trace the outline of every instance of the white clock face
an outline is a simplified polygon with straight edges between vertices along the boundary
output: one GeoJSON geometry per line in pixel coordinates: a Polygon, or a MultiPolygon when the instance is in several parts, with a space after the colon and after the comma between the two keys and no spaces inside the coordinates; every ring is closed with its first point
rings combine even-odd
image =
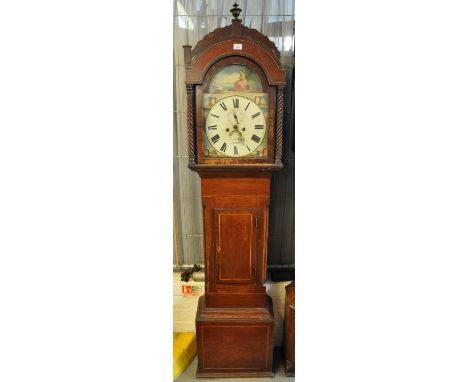
{"type": "Polygon", "coordinates": [[[222,155],[230,157],[242,157],[253,153],[260,145],[265,138],[266,130],[266,123],[264,115],[259,106],[249,98],[241,96],[228,96],[218,101],[210,110],[207,115],[205,129],[208,140],[216,151],[222,155]]]}

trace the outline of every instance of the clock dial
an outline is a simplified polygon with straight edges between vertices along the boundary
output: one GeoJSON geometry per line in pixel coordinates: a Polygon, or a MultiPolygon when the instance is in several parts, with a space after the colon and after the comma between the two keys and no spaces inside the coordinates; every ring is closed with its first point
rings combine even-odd
{"type": "Polygon", "coordinates": [[[254,153],[256,149],[260,146],[265,137],[266,131],[266,123],[264,114],[258,105],[249,98],[235,95],[226,97],[215,103],[208,113],[206,118],[205,131],[208,140],[214,149],[221,155],[231,157],[242,157],[254,153]]]}

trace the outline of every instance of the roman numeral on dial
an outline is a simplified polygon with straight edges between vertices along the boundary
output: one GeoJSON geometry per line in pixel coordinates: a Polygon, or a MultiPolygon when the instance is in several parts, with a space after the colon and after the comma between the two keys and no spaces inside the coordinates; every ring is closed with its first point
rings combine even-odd
{"type": "Polygon", "coordinates": [[[255,129],[264,129],[264,126],[262,125],[255,125],[255,129]]]}
{"type": "Polygon", "coordinates": [[[237,99],[233,98],[233,102],[234,108],[239,108],[239,99],[237,99]]]}
{"type": "Polygon", "coordinates": [[[237,146],[234,146],[234,155],[238,155],[238,153],[237,146]]]}
{"type": "Polygon", "coordinates": [[[250,104],[250,101],[245,108],[245,112],[247,110],[250,104]]]}
{"type": "Polygon", "coordinates": [[[221,148],[221,151],[225,152],[227,147],[227,144],[225,143],[224,142],[221,148]]]}
{"type": "Polygon", "coordinates": [[[221,102],[220,105],[226,112],[227,108],[225,104],[223,103],[225,102],[221,102]]]}
{"type": "Polygon", "coordinates": [[[208,126],[208,130],[217,130],[217,125],[211,125],[213,126],[208,126]]]}
{"type": "Polygon", "coordinates": [[[261,139],[261,138],[254,134],[253,136],[252,134],[251,140],[252,140],[257,143],[259,143],[261,139]]]}
{"type": "Polygon", "coordinates": [[[213,144],[217,142],[220,138],[219,134],[217,134],[211,138],[211,140],[213,144]]]}
{"type": "Polygon", "coordinates": [[[214,117],[219,118],[219,116],[211,113],[209,114],[212,115],[214,117]]]}
{"type": "Polygon", "coordinates": [[[260,115],[260,112],[255,113],[253,116],[252,114],[252,118],[255,118],[260,115]]]}

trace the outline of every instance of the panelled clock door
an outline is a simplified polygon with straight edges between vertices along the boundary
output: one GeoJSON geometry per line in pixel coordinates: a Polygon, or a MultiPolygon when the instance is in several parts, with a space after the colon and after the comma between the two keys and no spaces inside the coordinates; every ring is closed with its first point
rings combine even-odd
{"type": "Polygon", "coordinates": [[[256,271],[256,246],[257,228],[258,222],[256,209],[252,209],[231,208],[229,209],[215,209],[215,238],[214,242],[215,252],[215,278],[218,283],[223,284],[254,283],[256,271]]]}

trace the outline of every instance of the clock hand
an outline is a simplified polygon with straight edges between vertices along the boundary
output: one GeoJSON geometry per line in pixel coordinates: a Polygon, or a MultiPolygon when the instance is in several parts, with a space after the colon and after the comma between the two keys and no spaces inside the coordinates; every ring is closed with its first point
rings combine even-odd
{"type": "Polygon", "coordinates": [[[244,138],[242,137],[243,136],[239,137],[239,143],[243,144],[249,151],[250,152],[251,150],[247,145],[245,142],[244,138]]]}
{"type": "Polygon", "coordinates": [[[233,111],[234,117],[237,124],[238,126],[239,124],[238,119],[236,114],[235,111],[233,111]]]}

